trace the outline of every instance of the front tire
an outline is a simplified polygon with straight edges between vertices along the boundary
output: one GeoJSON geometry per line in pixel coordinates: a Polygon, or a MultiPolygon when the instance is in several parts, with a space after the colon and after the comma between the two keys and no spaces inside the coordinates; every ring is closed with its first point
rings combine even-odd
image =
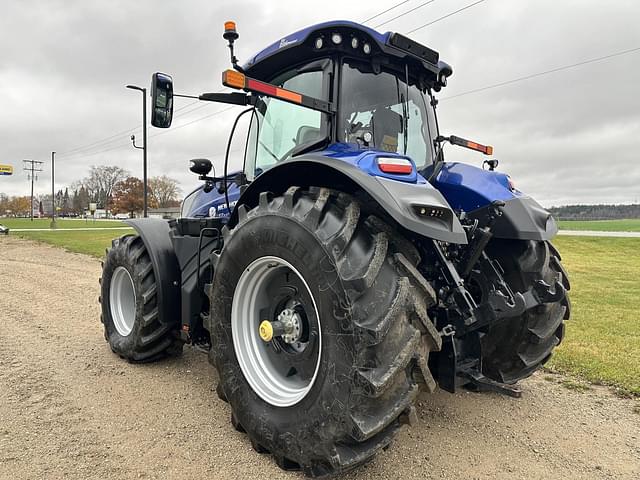
{"type": "MultiPolygon", "coordinates": [[[[531,375],[550,359],[553,351],[563,340],[565,329],[564,321],[570,318],[570,301],[567,293],[564,297],[555,302],[541,304],[526,311],[520,316],[506,319],[492,326],[482,339],[482,357],[483,373],[488,377],[499,382],[512,384],[531,375]]],[[[566,291],[570,289],[569,279],[562,265],[559,253],[549,242],[537,241],[495,240],[489,246],[488,253],[491,258],[498,260],[504,272],[504,279],[513,291],[523,293],[532,287],[534,283],[541,280],[552,286],[558,279],[566,291]]]]}
{"type": "Polygon", "coordinates": [[[107,250],[100,281],[101,285],[100,301],[102,309],[101,321],[104,327],[104,335],[113,352],[132,362],[149,362],[171,355],[181,354],[183,343],[178,339],[176,328],[160,323],[158,313],[160,306],[157,301],[157,284],[155,274],[148,251],[142,239],[137,235],[125,235],[112,241],[112,247],[107,250]]]}
{"type": "Polygon", "coordinates": [[[370,460],[377,451],[387,446],[400,426],[415,415],[412,405],[421,384],[431,391],[436,387],[427,365],[429,353],[440,349],[440,338],[426,312],[435,299],[435,293],[409,260],[418,257],[413,246],[377,218],[361,215],[360,204],[350,196],[325,189],[304,190],[293,186],[281,197],[262,192],[259,205],[250,211],[239,206],[239,223],[225,235],[225,245],[216,262],[213,283],[209,291],[211,310],[207,323],[213,343],[211,360],[218,370],[222,393],[231,405],[233,426],[247,433],[256,451],[271,453],[282,468],[301,468],[308,475],[317,476],[340,473],[370,460]],[[283,308],[297,309],[306,346],[292,348],[295,337],[283,342],[284,336],[266,343],[258,336],[261,322],[282,319],[283,308]],[[296,351],[312,359],[306,368],[294,359],[296,351]],[[242,350],[252,343],[265,354],[249,354],[242,350]],[[270,388],[264,377],[280,378],[270,388]],[[266,274],[264,293],[258,286],[266,274]],[[293,393],[289,397],[281,395],[289,388],[293,393]],[[288,355],[289,363],[276,357],[288,355]],[[238,318],[245,318],[244,327],[238,323],[238,318]],[[255,288],[246,288],[249,281],[255,288]],[[406,256],[399,249],[408,250],[406,256]]]}

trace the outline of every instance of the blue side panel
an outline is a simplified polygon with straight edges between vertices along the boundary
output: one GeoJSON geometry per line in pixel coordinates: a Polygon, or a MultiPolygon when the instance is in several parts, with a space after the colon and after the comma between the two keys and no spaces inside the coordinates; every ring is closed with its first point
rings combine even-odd
{"type": "Polygon", "coordinates": [[[454,162],[444,164],[433,184],[447,200],[454,210],[462,210],[466,212],[471,212],[479,208],[484,207],[496,200],[507,201],[516,198],[527,197],[521,192],[510,188],[508,175],[500,172],[484,170],[467,164],[454,162]]]}
{"type": "Polygon", "coordinates": [[[343,143],[334,143],[322,151],[316,153],[331,158],[338,159],[354,165],[373,176],[377,176],[407,183],[426,183],[425,179],[417,173],[415,163],[410,157],[380,150],[364,149],[355,144],[343,143]],[[413,173],[401,175],[395,174],[389,174],[381,171],[376,161],[377,157],[387,157],[407,159],[413,164],[413,173]]]}
{"type": "MultiPolygon", "coordinates": [[[[195,197],[187,212],[182,212],[185,217],[219,217],[228,218],[231,214],[227,209],[225,195],[218,192],[217,187],[205,194],[204,189],[200,188],[193,193],[195,197]]],[[[230,183],[228,194],[230,206],[232,211],[240,195],[239,187],[234,183],[230,183]]]]}
{"type": "MultiPolygon", "coordinates": [[[[337,159],[356,166],[370,175],[381,177],[406,183],[421,184],[426,184],[426,180],[418,173],[413,160],[407,156],[376,150],[364,149],[355,144],[338,143],[330,145],[323,151],[316,153],[327,157],[337,159]],[[413,165],[413,173],[400,175],[381,172],[376,160],[379,157],[391,157],[408,159],[413,165]]],[[[184,202],[191,202],[182,214],[187,217],[219,217],[228,218],[231,212],[227,211],[225,195],[218,192],[217,187],[207,193],[200,187],[186,198],[184,202]]],[[[232,211],[240,195],[239,187],[234,183],[230,183],[228,196],[230,206],[232,211]]]]}
{"type": "MultiPolygon", "coordinates": [[[[509,176],[503,173],[485,170],[466,164],[453,162],[444,164],[433,184],[441,193],[453,209],[470,212],[486,206],[496,200],[508,201],[517,198],[528,198],[525,194],[510,187],[509,176]]],[[[353,144],[336,143],[317,153],[330,158],[337,159],[356,166],[370,175],[407,183],[426,184],[427,182],[423,176],[417,173],[413,160],[404,156],[376,150],[365,150],[353,144]],[[407,175],[386,174],[380,170],[376,161],[377,156],[408,158],[414,165],[414,173],[407,175]]],[[[219,217],[228,218],[230,214],[226,207],[225,195],[219,193],[216,188],[207,193],[200,188],[193,193],[194,199],[184,215],[190,217],[219,217]]],[[[229,203],[232,211],[240,195],[239,187],[232,182],[229,186],[229,203]]],[[[423,174],[429,176],[431,166],[423,174]]]]}

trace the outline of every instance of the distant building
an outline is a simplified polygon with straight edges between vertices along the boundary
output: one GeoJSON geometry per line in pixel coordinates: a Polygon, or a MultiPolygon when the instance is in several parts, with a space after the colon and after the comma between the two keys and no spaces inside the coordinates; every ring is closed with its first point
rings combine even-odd
{"type": "Polygon", "coordinates": [[[41,200],[42,209],[44,217],[50,217],[51,215],[52,207],[52,203],[50,197],[46,197],[41,200]]]}
{"type": "Polygon", "coordinates": [[[41,214],[40,213],[40,202],[37,198],[33,197],[32,208],[32,216],[35,218],[40,218],[41,214]]]}
{"type": "MultiPolygon", "coordinates": [[[[180,207],[167,207],[163,208],[148,208],[148,216],[151,218],[162,218],[166,219],[179,218],[180,216],[180,207]]],[[[138,216],[142,216],[141,212],[138,216]]]]}
{"type": "Polygon", "coordinates": [[[84,212],[84,216],[87,218],[103,219],[108,218],[107,213],[105,209],[97,209],[95,210],[94,215],[92,215],[90,210],[86,209],[84,212]]]}

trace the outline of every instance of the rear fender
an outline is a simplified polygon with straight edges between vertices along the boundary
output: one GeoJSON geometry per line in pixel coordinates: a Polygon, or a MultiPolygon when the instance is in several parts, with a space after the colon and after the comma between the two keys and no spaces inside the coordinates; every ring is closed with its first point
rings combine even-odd
{"type": "Polygon", "coordinates": [[[170,226],[168,221],[160,219],[145,218],[128,220],[124,222],[133,227],[142,239],[149,254],[156,279],[157,287],[157,303],[159,320],[161,324],[180,326],[180,288],[181,276],[179,266],[170,237],[170,226]]]}
{"type": "Polygon", "coordinates": [[[241,205],[252,207],[258,205],[260,192],[269,191],[280,194],[292,185],[304,187],[313,186],[332,188],[352,194],[363,191],[376,202],[379,209],[387,214],[402,227],[421,236],[451,243],[467,244],[467,237],[457,217],[439,191],[429,184],[419,184],[407,183],[374,176],[347,162],[318,155],[310,155],[285,161],[271,168],[257,178],[244,190],[230,219],[230,226],[236,225],[238,218],[237,208],[241,205]],[[425,213],[420,215],[423,206],[425,213]],[[434,217],[429,215],[434,212],[434,217]]]}

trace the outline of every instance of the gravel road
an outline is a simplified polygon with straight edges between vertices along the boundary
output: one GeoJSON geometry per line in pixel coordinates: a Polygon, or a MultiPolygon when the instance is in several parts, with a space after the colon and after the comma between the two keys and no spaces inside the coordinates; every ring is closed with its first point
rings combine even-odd
{"type": "MultiPolygon", "coordinates": [[[[0,479],[130,479],[186,479],[303,478],[297,473],[281,472],[268,456],[255,454],[245,436],[235,431],[229,423],[230,409],[214,395],[216,375],[204,355],[187,348],[183,357],[148,365],[129,365],[112,354],[103,338],[97,301],[100,264],[93,258],[10,237],[0,240],[0,479]]],[[[581,394],[561,386],[562,377],[541,373],[523,383],[523,399],[465,392],[453,395],[442,392],[419,397],[417,426],[404,429],[390,448],[371,463],[344,478],[525,479],[640,479],[640,403],[616,397],[600,386],[581,394]]]]}

